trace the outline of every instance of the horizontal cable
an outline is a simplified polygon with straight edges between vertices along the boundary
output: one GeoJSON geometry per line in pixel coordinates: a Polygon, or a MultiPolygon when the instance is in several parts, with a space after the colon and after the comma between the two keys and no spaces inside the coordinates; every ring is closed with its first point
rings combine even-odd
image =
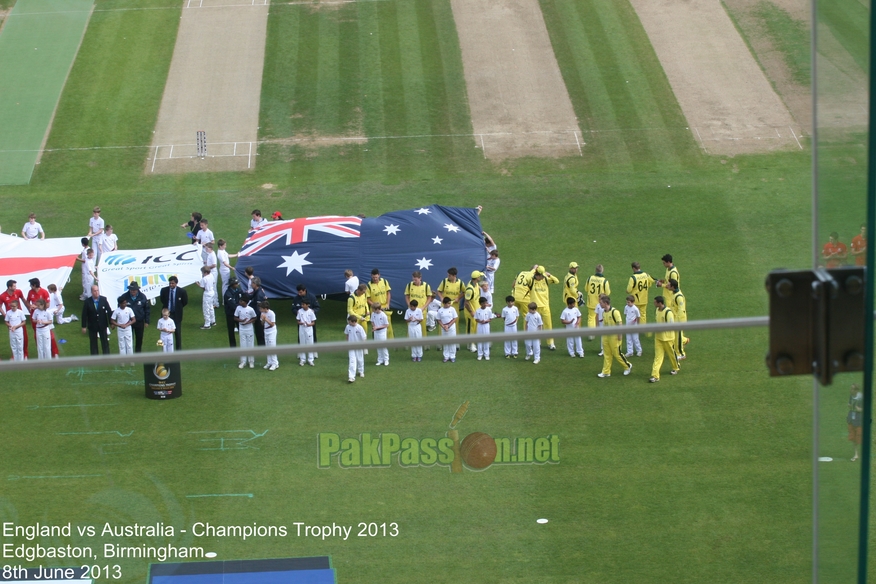
{"type": "MultiPolygon", "coordinates": [[[[769,316],[692,321],[681,323],[630,325],[607,327],[568,329],[564,328],[536,331],[520,331],[516,333],[493,333],[480,335],[430,336],[415,338],[399,338],[382,341],[371,340],[357,343],[342,341],[322,342],[311,345],[287,344],[270,347],[260,346],[249,348],[213,348],[177,351],[173,353],[153,352],[122,355],[76,356],[42,360],[0,361],[0,373],[52,368],[56,369],[83,368],[132,363],[211,361],[234,359],[246,356],[261,357],[274,354],[279,357],[294,356],[302,352],[335,353],[363,349],[423,347],[450,343],[464,345],[481,342],[502,343],[506,341],[523,341],[529,339],[545,340],[551,338],[560,340],[577,337],[619,335],[637,333],[642,334],[682,330],[686,331],[721,330],[741,328],[764,327],[769,326],[769,316]]],[[[404,325],[397,328],[404,330],[404,325]]]]}

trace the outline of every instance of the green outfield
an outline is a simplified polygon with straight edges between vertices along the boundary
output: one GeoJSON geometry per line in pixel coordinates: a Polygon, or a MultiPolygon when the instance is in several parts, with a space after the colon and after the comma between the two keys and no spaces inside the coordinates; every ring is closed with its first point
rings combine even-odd
{"type": "MultiPolygon", "coordinates": [[[[346,384],[346,354],[322,354],[313,369],[282,358],[279,371],[239,369],[231,358],[184,365],[185,397],[165,404],[144,400],[139,369],[110,367],[1,374],[0,423],[6,441],[0,522],[73,524],[72,538],[3,539],[23,546],[93,546],[98,565],[121,565],[124,582],[144,582],[149,560],[111,557],[103,545],[200,547],[224,560],[330,554],[340,582],[801,582],[811,571],[811,380],[770,380],[764,365],[767,331],[754,329],[693,333],[681,374],[649,385],[652,339],[630,375],[598,379],[598,342],[585,342],[585,359],[546,350],[538,367],[522,359],[479,362],[467,351],[453,364],[442,364],[434,348],[419,364],[393,351],[390,368],[374,368],[374,351],[366,362],[366,378],[346,384]],[[534,448],[531,459],[452,474],[438,446],[459,406],[468,400],[470,409],[458,427],[461,437],[476,431],[534,448]],[[287,526],[287,537],[204,537],[191,530],[198,522],[219,526],[287,526]],[[173,536],[100,536],[105,525],[172,524],[173,536]],[[373,451],[364,434],[379,440],[409,439],[406,453],[366,464],[373,451]],[[361,468],[342,468],[338,454],[320,469],[320,449],[330,450],[334,437],[345,441],[349,467],[357,443],[361,468]],[[298,536],[296,524],[353,526],[350,538],[298,536]],[[366,536],[369,523],[397,525],[398,535],[366,536]],[[78,536],[76,526],[97,526],[95,537],[78,536]],[[557,444],[555,453],[535,445],[557,444]]],[[[501,250],[497,298],[520,270],[538,261],[559,276],[576,260],[584,276],[603,263],[618,306],[634,259],[655,277],[663,277],[662,254],[675,255],[692,319],[763,315],[768,308],[763,276],[774,267],[809,265],[811,146],[804,151],[721,158],[700,153],[632,7],[593,0],[543,0],[540,7],[586,143],[581,157],[487,161],[472,139],[460,50],[449,0],[389,0],[332,5],[276,5],[270,11],[262,96],[259,156],[253,173],[146,176],[144,166],[183,7],[165,0],[98,0],[67,82],[41,162],[27,187],[0,187],[5,227],[35,212],[49,236],[83,236],[94,204],[115,228],[124,249],[185,242],[180,224],[198,210],[237,252],[254,208],[290,217],[335,214],[370,215],[429,204],[485,207],[480,219],[501,250]]],[[[845,385],[822,430],[838,470],[854,472],[845,436],[845,385]]],[[[225,328],[200,331],[200,292],[194,287],[183,330],[186,348],[226,346],[225,328]]],[[[327,300],[318,318],[320,341],[343,338],[344,306],[327,300]]],[[[64,356],[87,354],[87,340],[74,323],[56,328],[64,356]]],[[[288,300],[276,301],[281,344],[293,342],[295,327],[288,300]]],[[[858,231],[852,210],[834,216],[837,231],[858,231]]],[[[63,294],[72,311],[80,309],[76,277],[63,294]]],[[[555,327],[559,325],[561,289],[552,294],[555,327]]],[[[860,157],[849,144],[836,156],[860,157]]],[[[146,350],[157,351],[152,327],[146,350]]],[[[836,183],[855,181],[837,171],[836,183]]],[[[398,295],[406,282],[390,282],[398,295]]]]}
{"type": "Polygon", "coordinates": [[[28,183],[67,76],[88,21],[93,0],[18,0],[8,16],[0,40],[0,86],[5,87],[0,97],[0,184],[20,185],[28,183]]]}

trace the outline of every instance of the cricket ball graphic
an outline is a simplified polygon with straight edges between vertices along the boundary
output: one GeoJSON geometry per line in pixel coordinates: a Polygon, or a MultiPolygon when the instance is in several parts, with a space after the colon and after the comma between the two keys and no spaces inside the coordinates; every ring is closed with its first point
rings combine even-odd
{"type": "Polygon", "coordinates": [[[170,373],[169,369],[162,363],[158,363],[154,368],[153,373],[158,379],[163,381],[169,377],[170,373]]]}
{"type": "Polygon", "coordinates": [[[489,467],[495,460],[497,453],[497,446],[495,440],[488,434],[481,432],[473,432],[465,437],[460,446],[460,452],[462,459],[466,466],[472,469],[479,470],[489,467]]]}

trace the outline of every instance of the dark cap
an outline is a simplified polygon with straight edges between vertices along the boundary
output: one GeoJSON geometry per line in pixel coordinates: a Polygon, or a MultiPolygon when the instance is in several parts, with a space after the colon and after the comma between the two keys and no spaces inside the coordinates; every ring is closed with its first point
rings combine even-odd
{"type": "Polygon", "coordinates": [[[131,289],[138,289],[139,291],[139,284],[135,281],[133,281],[128,284],[128,288],[131,289]]]}

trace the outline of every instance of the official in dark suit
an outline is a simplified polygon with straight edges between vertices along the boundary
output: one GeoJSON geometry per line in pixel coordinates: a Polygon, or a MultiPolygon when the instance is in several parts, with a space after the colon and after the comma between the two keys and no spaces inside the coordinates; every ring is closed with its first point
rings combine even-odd
{"type": "Polygon", "coordinates": [[[240,299],[244,292],[241,288],[237,278],[231,277],[228,283],[229,285],[223,296],[223,304],[226,317],[226,321],[229,341],[229,345],[233,348],[237,346],[236,341],[235,332],[237,324],[234,318],[235,311],[239,304],[240,299]]]}
{"type": "Polygon", "coordinates": [[[142,346],[144,335],[144,329],[149,326],[151,305],[149,300],[145,294],[140,293],[139,284],[135,281],[128,283],[128,291],[122,294],[121,298],[126,298],[128,305],[134,313],[135,317],[135,321],[131,328],[132,328],[134,336],[134,352],[138,353],[142,352],[142,346]]]}
{"type": "Polygon", "coordinates": [[[90,341],[90,350],[92,355],[98,355],[98,336],[100,337],[102,354],[109,354],[110,350],[107,332],[109,327],[112,310],[106,298],[100,295],[99,286],[94,284],[91,288],[91,297],[85,300],[81,317],[81,321],[83,325],[82,334],[88,333],[90,341]]]}
{"type": "Polygon", "coordinates": [[[169,286],[160,290],[160,299],[163,307],[169,310],[170,316],[176,326],[174,334],[175,350],[182,350],[181,337],[181,325],[183,317],[183,310],[188,302],[188,297],[185,289],[178,287],[178,279],[175,275],[168,278],[169,286]]]}
{"type": "MultiPolygon", "coordinates": [[[[261,281],[259,277],[254,277],[251,282],[253,290],[249,304],[254,310],[257,316],[260,314],[259,303],[269,300],[268,299],[265,292],[261,285],[261,281]]],[[[265,346],[265,342],[264,327],[262,322],[257,320],[254,324],[254,333],[257,346],[265,346]]]]}

